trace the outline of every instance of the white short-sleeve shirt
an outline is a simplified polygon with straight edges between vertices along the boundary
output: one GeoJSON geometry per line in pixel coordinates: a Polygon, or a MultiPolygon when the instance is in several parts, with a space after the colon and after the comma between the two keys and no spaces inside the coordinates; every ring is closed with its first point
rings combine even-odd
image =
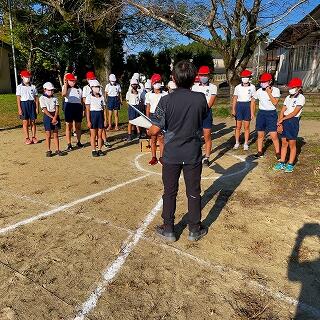
{"type": "Polygon", "coordinates": [[[192,91],[196,92],[200,92],[205,94],[207,102],[208,104],[211,98],[211,97],[217,95],[217,86],[211,83],[210,83],[207,85],[203,85],[199,83],[197,83],[192,86],[192,91]]]}
{"type": "Polygon", "coordinates": [[[162,97],[168,94],[168,93],[164,91],[160,93],[149,92],[146,94],[145,101],[146,105],[149,104],[150,104],[150,113],[154,113],[156,109],[161,98],[162,97]]]}
{"type": "Polygon", "coordinates": [[[251,100],[254,96],[256,92],[255,86],[252,84],[248,85],[250,86],[246,86],[244,85],[240,84],[236,86],[234,92],[234,96],[237,96],[237,101],[240,102],[250,102],[251,100]]]}
{"type": "Polygon", "coordinates": [[[82,91],[80,88],[76,88],[72,87],[73,88],[68,88],[66,96],[64,99],[65,99],[65,102],[74,103],[79,103],[83,102],[81,100],[83,96],[82,91]]]}
{"type": "MultiPolygon", "coordinates": [[[[276,110],[276,106],[272,103],[269,96],[267,92],[261,88],[259,88],[256,92],[254,98],[259,100],[259,110],[271,111],[276,110]]],[[[272,96],[275,98],[280,98],[281,94],[279,89],[280,88],[272,87],[272,96]]]]}
{"type": "Polygon", "coordinates": [[[294,117],[300,117],[302,112],[302,108],[305,104],[305,99],[304,95],[300,94],[298,96],[294,97],[287,96],[285,99],[284,104],[285,107],[286,105],[286,110],[284,111],[284,115],[286,116],[293,112],[297,106],[301,107],[301,108],[300,112],[294,117]]]}
{"type": "Polygon", "coordinates": [[[55,97],[50,97],[43,95],[39,98],[40,109],[41,107],[42,111],[42,113],[44,108],[45,108],[50,112],[55,112],[58,105],[58,99],[55,97]]]}
{"type": "Polygon", "coordinates": [[[137,94],[132,93],[132,89],[131,91],[130,87],[126,95],[126,101],[127,101],[129,105],[139,105],[140,103],[141,96],[141,92],[139,90],[137,94]]]}
{"type": "Polygon", "coordinates": [[[99,97],[94,96],[91,94],[87,96],[85,100],[85,104],[90,106],[90,111],[101,111],[105,109],[105,101],[103,95],[99,95],[101,96],[99,97]]]}
{"type": "Polygon", "coordinates": [[[121,89],[120,85],[116,83],[117,84],[112,85],[111,83],[108,83],[105,88],[105,90],[106,94],[110,97],[115,97],[119,96],[120,92],[121,94],[121,89]]]}
{"type": "Polygon", "coordinates": [[[34,101],[34,100],[38,93],[37,94],[37,90],[35,86],[31,84],[32,85],[19,84],[16,89],[16,96],[20,96],[21,97],[21,101],[30,101],[28,100],[34,101]]]}

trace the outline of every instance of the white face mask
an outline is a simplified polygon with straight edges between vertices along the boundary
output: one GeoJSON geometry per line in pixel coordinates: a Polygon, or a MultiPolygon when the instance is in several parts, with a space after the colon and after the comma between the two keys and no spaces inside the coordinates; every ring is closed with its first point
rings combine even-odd
{"type": "Polygon", "coordinates": [[[53,90],[45,90],[45,94],[49,97],[51,97],[53,94],[53,90]]]}
{"type": "Polygon", "coordinates": [[[92,87],[92,92],[97,94],[98,93],[100,92],[100,87],[92,87]]]}
{"type": "Polygon", "coordinates": [[[155,83],[153,87],[155,87],[153,88],[157,90],[161,89],[161,83],[155,83]]]}
{"type": "Polygon", "coordinates": [[[111,81],[111,84],[114,85],[115,85],[115,81],[111,81]]]}
{"type": "Polygon", "coordinates": [[[28,77],[22,77],[22,79],[23,83],[27,84],[30,83],[30,78],[28,77]]]}
{"type": "Polygon", "coordinates": [[[208,83],[209,79],[208,77],[202,76],[200,77],[200,81],[203,85],[204,84],[208,83]]]}
{"type": "Polygon", "coordinates": [[[295,88],[291,88],[293,89],[289,89],[289,94],[291,95],[295,95],[297,91],[297,89],[295,88]]]}
{"type": "Polygon", "coordinates": [[[242,78],[242,83],[245,84],[249,83],[249,80],[251,79],[247,78],[242,78]]]}
{"type": "Polygon", "coordinates": [[[259,85],[261,85],[261,88],[265,89],[269,86],[269,82],[263,82],[259,85]]]}

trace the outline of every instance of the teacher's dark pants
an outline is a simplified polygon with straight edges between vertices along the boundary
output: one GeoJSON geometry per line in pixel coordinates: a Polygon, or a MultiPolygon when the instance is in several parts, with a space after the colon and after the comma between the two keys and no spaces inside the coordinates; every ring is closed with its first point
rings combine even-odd
{"type": "Polygon", "coordinates": [[[195,164],[163,164],[162,173],[162,178],[164,187],[163,202],[163,209],[162,218],[163,218],[166,231],[173,232],[176,206],[176,201],[179,185],[179,178],[182,170],[183,172],[186,188],[186,193],[188,200],[188,209],[187,222],[189,226],[189,230],[193,232],[198,231],[200,227],[201,215],[201,184],[202,162],[195,164]]]}

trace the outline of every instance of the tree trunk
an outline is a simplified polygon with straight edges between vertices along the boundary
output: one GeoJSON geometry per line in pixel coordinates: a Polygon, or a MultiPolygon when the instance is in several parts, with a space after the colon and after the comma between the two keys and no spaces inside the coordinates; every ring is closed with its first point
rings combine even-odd
{"type": "Polygon", "coordinates": [[[240,83],[240,78],[238,73],[236,72],[235,67],[233,69],[230,65],[227,69],[226,67],[226,72],[227,82],[229,83],[230,89],[230,106],[232,102],[232,99],[235,87],[237,85],[240,83]]]}
{"type": "Polygon", "coordinates": [[[111,72],[111,46],[107,46],[109,47],[101,48],[95,48],[94,59],[95,71],[97,78],[103,87],[107,84],[109,75],[111,72]]]}

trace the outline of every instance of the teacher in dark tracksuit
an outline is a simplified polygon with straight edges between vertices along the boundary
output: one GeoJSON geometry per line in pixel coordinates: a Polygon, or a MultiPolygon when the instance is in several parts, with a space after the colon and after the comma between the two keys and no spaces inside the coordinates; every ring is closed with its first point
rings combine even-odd
{"type": "Polygon", "coordinates": [[[173,71],[173,77],[177,86],[176,90],[168,95],[161,98],[152,119],[153,124],[149,130],[149,135],[157,135],[161,130],[164,131],[164,147],[162,176],[164,188],[162,217],[164,224],[156,228],[156,233],[167,241],[176,241],[176,237],[174,231],[174,224],[176,205],[176,200],[179,184],[179,178],[182,170],[184,177],[188,202],[188,211],[189,241],[196,241],[207,234],[207,228],[201,225],[201,183],[202,161],[201,141],[202,129],[202,122],[208,111],[208,105],[204,94],[190,91],[198,71],[190,61],[181,61],[176,64],[173,71]]]}

